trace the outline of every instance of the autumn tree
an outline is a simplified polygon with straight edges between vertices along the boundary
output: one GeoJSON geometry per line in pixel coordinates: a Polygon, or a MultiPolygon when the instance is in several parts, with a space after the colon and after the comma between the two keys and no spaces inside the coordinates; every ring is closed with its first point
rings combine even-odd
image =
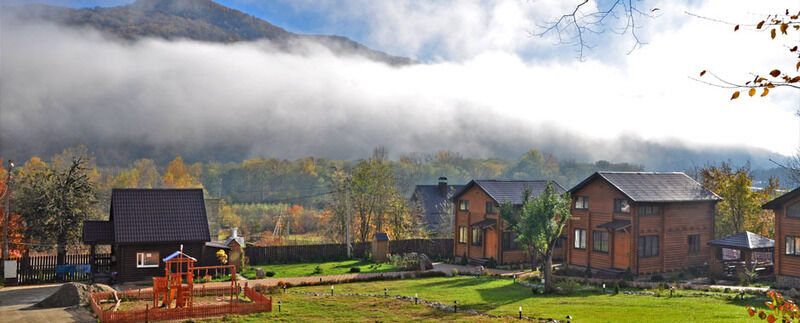
{"type": "Polygon", "coordinates": [[[511,230],[517,233],[516,241],[527,251],[535,269],[537,254],[542,256],[545,262],[544,269],[545,289],[548,293],[553,290],[552,271],[552,254],[570,215],[571,198],[569,193],[560,194],[556,193],[553,183],[548,181],[547,188],[536,197],[531,196],[531,192],[528,188],[523,192],[521,208],[517,208],[508,201],[502,202],[500,208],[500,216],[506,224],[506,229],[511,230]]]}
{"type": "Polygon", "coordinates": [[[769,311],[759,310],[752,306],[747,306],[746,311],[750,317],[757,317],[770,323],[780,321],[785,323],[800,322],[800,308],[795,302],[790,299],[785,297],[780,293],[771,290],[767,292],[768,301],[764,303],[769,307],[769,311]]]}
{"type": "Polygon", "coordinates": [[[203,186],[199,179],[202,171],[202,164],[198,163],[193,164],[190,166],[185,165],[182,158],[178,156],[168,164],[168,166],[162,178],[164,185],[169,188],[198,188],[203,186]]]}
{"type": "Polygon", "coordinates": [[[220,222],[221,226],[227,228],[239,228],[241,225],[241,219],[239,215],[234,212],[234,209],[223,200],[220,200],[220,208],[219,212],[220,222]]]}
{"type": "Polygon", "coordinates": [[[774,228],[774,216],[770,211],[762,210],[761,205],[775,196],[779,185],[777,179],[771,178],[767,186],[760,191],[754,191],[751,172],[748,164],[734,169],[730,163],[724,162],[719,166],[711,165],[700,170],[702,185],[717,194],[724,199],[716,204],[715,231],[719,237],[746,231],[751,231],[769,237],[773,236],[774,228]]]}
{"type": "Polygon", "coordinates": [[[733,31],[747,30],[767,33],[772,40],[785,39],[789,45],[785,46],[788,54],[795,58],[796,62],[793,66],[775,67],[768,71],[753,73],[754,78],[741,82],[729,81],[708,70],[703,70],[698,74],[701,78],[707,75],[712,78],[707,81],[698,80],[707,84],[723,88],[736,89],[732,94],[731,100],[739,98],[742,89],[751,97],[758,95],[763,98],[770,93],[770,89],[778,87],[792,89],[796,91],[800,89],[800,54],[798,50],[800,31],[800,11],[794,13],[787,9],[782,13],[769,15],[764,19],[752,24],[737,24],[733,27],[733,31]]]}
{"type": "MultiPolygon", "coordinates": [[[[21,257],[24,249],[24,227],[18,212],[15,212],[9,215],[9,220],[7,233],[8,237],[9,248],[8,252],[11,257],[21,257]]],[[[8,190],[8,186],[6,181],[8,177],[8,171],[3,166],[3,159],[0,158],[0,202],[5,200],[7,196],[11,197],[6,194],[13,194],[8,190]]],[[[5,221],[8,210],[5,209],[6,205],[5,203],[0,203],[0,228],[0,232],[3,232],[4,226],[6,225],[5,221]]]]}
{"type": "Polygon", "coordinates": [[[91,206],[95,200],[95,187],[91,177],[93,169],[90,156],[84,151],[66,152],[53,159],[53,166],[48,166],[39,160],[32,160],[26,163],[24,168],[21,172],[14,197],[14,203],[24,222],[26,229],[25,236],[42,245],[57,244],[58,260],[59,264],[63,264],[67,246],[79,242],[83,221],[89,219],[93,214],[94,210],[91,206]],[[65,155],[69,155],[70,162],[66,163],[65,155]]]}

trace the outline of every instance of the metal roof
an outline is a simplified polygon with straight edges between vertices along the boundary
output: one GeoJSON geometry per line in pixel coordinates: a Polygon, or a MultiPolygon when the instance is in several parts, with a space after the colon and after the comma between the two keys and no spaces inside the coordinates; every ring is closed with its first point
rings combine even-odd
{"type": "Polygon", "coordinates": [[[709,245],[717,246],[736,249],[755,250],[773,249],[775,246],[774,240],[762,236],[748,231],[738,233],[725,237],[713,240],[706,243],[709,245]]]}
{"type": "Polygon", "coordinates": [[[113,223],[109,221],[92,221],[88,220],[83,222],[82,241],[89,244],[112,244],[114,241],[114,232],[113,223]]]}
{"type": "Polygon", "coordinates": [[[176,242],[201,242],[210,241],[210,237],[202,189],[112,189],[110,220],[114,225],[115,242],[124,244],[141,243],[176,242]]]}
{"type": "Polygon", "coordinates": [[[453,210],[449,210],[445,207],[450,204],[449,199],[453,194],[461,189],[465,185],[448,185],[447,194],[443,195],[437,185],[416,185],[414,192],[411,197],[412,200],[416,199],[421,205],[425,214],[423,222],[427,224],[439,224],[442,214],[449,214],[453,210]]]}
{"type": "Polygon", "coordinates": [[[574,193],[598,177],[604,179],[622,193],[635,202],[678,202],[701,201],[719,201],[723,199],[704,187],[699,183],[682,172],[597,172],[569,190],[574,193]]]}
{"type": "Polygon", "coordinates": [[[537,196],[544,191],[548,183],[553,183],[554,188],[556,193],[561,194],[567,191],[562,186],[555,181],[549,180],[472,180],[453,196],[453,201],[474,186],[477,185],[496,202],[500,203],[508,201],[515,205],[522,205],[522,196],[526,188],[530,190],[533,198],[537,196]]]}

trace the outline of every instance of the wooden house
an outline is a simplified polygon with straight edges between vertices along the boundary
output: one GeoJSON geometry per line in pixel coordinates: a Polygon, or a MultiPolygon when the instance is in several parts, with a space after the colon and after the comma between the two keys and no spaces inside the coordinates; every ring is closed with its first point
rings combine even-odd
{"type": "MultiPolygon", "coordinates": [[[[452,196],[454,211],[454,255],[459,258],[466,256],[471,264],[485,264],[487,260],[493,258],[499,264],[513,264],[530,262],[529,256],[516,241],[516,233],[506,227],[499,215],[499,204],[506,201],[518,206],[522,204],[522,199],[525,189],[529,189],[534,197],[544,191],[548,182],[552,182],[557,193],[565,193],[565,189],[555,181],[539,180],[528,181],[516,180],[472,180],[452,196]]],[[[564,254],[562,243],[554,251],[553,259],[562,259],[564,254]]]]}
{"type": "MultiPolygon", "coordinates": [[[[116,273],[117,282],[138,281],[146,280],[164,274],[164,264],[161,259],[181,248],[185,254],[199,258],[204,254],[204,244],[210,240],[209,229],[202,189],[113,189],[112,194],[109,221],[84,221],[82,242],[91,246],[92,255],[97,244],[111,246],[110,271],[116,273]]],[[[100,269],[93,266],[93,273],[100,269]]]]}
{"type": "Polygon", "coordinates": [[[710,248],[706,243],[714,238],[714,216],[715,204],[722,199],[685,174],[678,172],[598,172],[591,175],[570,190],[573,200],[572,217],[567,226],[568,240],[567,260],[569,264],[619,273],[628,269],[637,274],[663,272],[704,265],[710,259],[710,248]]]}
{"type": "Polygon", "coordinates": [[[763,205],[762,209],[774,210],[775,220],[774,271],[776,276],[776,286],[780,288],[797,288],[800,284],[800,188],[797,188],[763,205]]]}
{"type": "Polygon", "coordinates": [[[422,216],[421,223],[424,229],[435,234],[450,234],[450,230],[446,230],[447,224],[452,223],[452,204],[450,199],[454,193],[461,189],[464,185],[448,185],[446,177],[439,177],[437,185],[416,185],[414,190],[409,200],[414,206],[418,207],[422,216]]]}

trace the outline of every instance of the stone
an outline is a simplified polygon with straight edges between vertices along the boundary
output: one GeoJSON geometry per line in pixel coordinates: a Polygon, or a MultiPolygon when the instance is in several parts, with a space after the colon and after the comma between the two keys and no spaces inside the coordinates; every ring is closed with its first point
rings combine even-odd
{"type": "Polygon", "coordinates": [[[257,268],[256,271],[256,275],[258,279],[262,279],[266,276],[263,268],[257,268]]]}
{"type": "Polygon", "coordinates": [[[424,254],[419,254],[418,257],[420,266],[420,270],[428,270],[433,269],[433,265],[432,262],[428,256],[424,254]]]}

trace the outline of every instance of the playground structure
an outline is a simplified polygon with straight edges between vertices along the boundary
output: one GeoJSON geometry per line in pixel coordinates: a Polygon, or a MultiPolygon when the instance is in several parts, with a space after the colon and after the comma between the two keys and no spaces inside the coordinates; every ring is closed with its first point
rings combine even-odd
{"type": "Polygon", "coordinates": [[[242,287],[236,283],[236,268],[232,265],[195,267],[196,259],[184,253],[181,249],[162,259],[165,265],[165,277],[153,277],[153,287],[151,291],[135,290],[117,293],[92,293],[91,298],[91,305],[100,322],[142,322],[164,320],[178,320],[196,317],[219,316],[227,314],[244,314],[260,312],[270,312],[272,308],[272,298],[259,293],[246,285],[242,287]],[[118,300],[122,298],[143,300],[152,297],[152,308],[148,305],[145,310],[116,311],[116,307],[111,311],[104,311],[99,304],[113,298],[118,300]],[[195,277],[207,276],[211,273],[219,274],[219,272],[230,273],[230,286],[220,286],[208,288],[204,286],[196,289],[194,285],[195,277]],[[229,297],[227,304],[211,305],[194,305],[195,295],[205,296],[214,295],[229,297]],[[240,302],[239,297],[241,290],[251,302],[240,302]]]}

